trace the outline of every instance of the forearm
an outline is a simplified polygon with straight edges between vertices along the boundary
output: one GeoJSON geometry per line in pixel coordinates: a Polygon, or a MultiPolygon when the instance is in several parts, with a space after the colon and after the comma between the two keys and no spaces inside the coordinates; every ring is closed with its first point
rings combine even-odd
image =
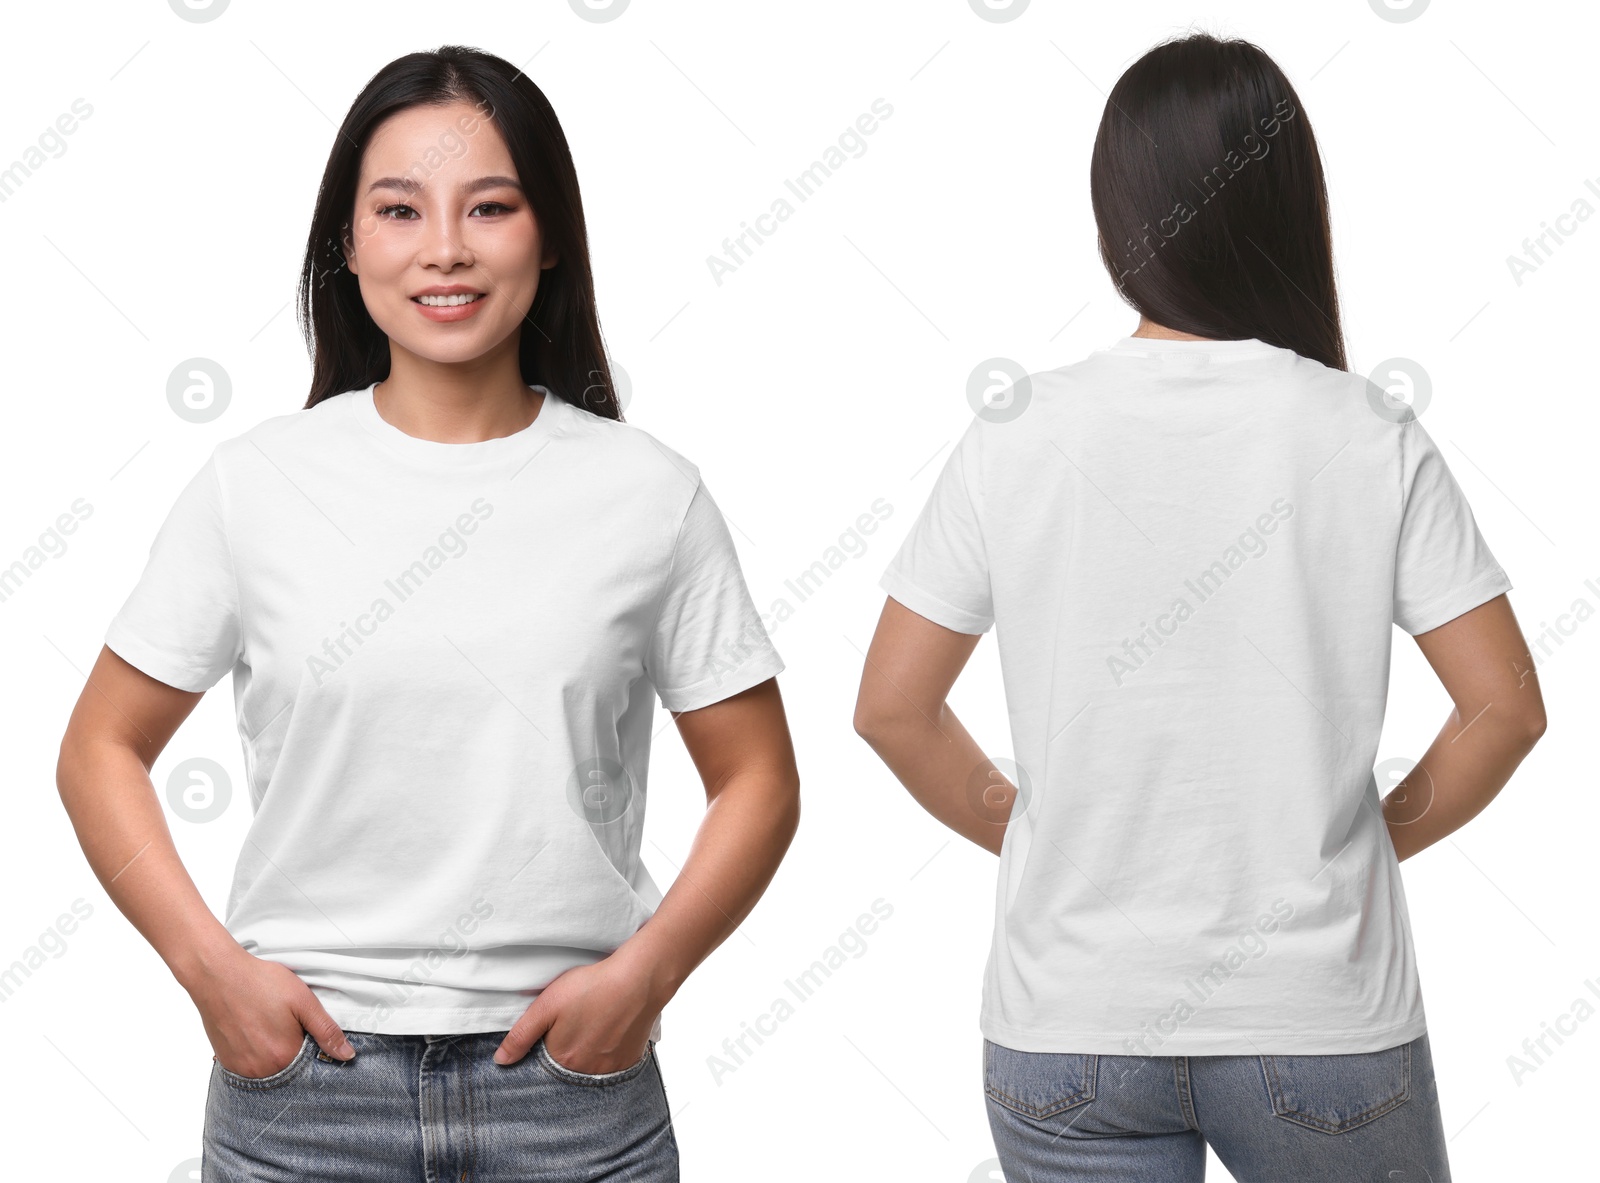
{"type": "Polygon", "coordinates": [[[1397,858],[1402,861],[1455,832],[1488,806],[1536,742],[1539,734],[1517,720],[1494,718],[1491,707],[1463,726],[1460,712],[1454,709],[1434,741],[1409,774],[1383,800],[1383,812],[1397,858]]]}
{"type": "Polygon", "coordinates": [[[998,770],[945,703],[931,716],[911,710],[875,722],[858,731],[914,798],[930,814],[952,830],[996,855],[1000,853],[1016,788],[998,770]]]}
{"type": "Polygon", "coordinates": [[[690,974],[749,914],[773,877],[797,829],[799,816],[798,787],[789,776],[776,770],[751,770],[729,779],[709,803],[686,860],[652,916],[612,955],[637,962],[650,982],[653,1002],[663,1007],[690,974]]]}
{"type": "Polygon", "coordinates": [[[115,742],[82,742],[64,747],[57,771],[58,789],[88,863],[118,909],[148,941],[186,989],[206,965],[239,951],[238,945],[206,905],[179,858],[147,771],[135,752],[115,742]]]}

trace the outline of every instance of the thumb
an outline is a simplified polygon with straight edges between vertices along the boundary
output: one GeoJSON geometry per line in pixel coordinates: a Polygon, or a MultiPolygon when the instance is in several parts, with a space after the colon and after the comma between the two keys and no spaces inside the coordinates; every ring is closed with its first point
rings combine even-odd
{"type": "Polygon", "coordinates": [[[505,1065],[514,1063],[522,1059],[534,1044],[548,1031],[555,1017],[553,1004],[541,1004],[542,994],[524,1012],[508,1032],[493,1056],[494,1063],[505,1065]]]}
{"type": "Polygon", "coordinates": [[[312,991],[307,987],[306,992],[294,1009],[294,1013],[304,1029],[310,1034],[319,1047],[329,1055],[341,1060],[351,1060],[356,1054],[339,1024],[334,1021],[312,991]]]}

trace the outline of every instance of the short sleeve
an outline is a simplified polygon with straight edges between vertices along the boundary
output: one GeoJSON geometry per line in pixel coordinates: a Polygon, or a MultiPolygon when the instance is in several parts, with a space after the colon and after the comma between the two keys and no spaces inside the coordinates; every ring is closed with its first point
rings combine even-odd
{"type": "Polygon", "coordinates": [[[1394,574],[1394,622],[1411,636],[1431,630],[1511,589],[1511,583],[1482,538],[1467,501],[1432,438],[1414,417],[1401,424],[1402,511],[1394,574]]]}
{"type": "Polygon", "coordinates": [[[993,604],[982,522],[981,464],[978,455],[980,420],[975,417],[944,465],[915,523],[880,579],[879,586],[897,601],[921,616],[954,631],[972,634],[985,633],[994,623],[993,604]]]}
{"type": "Polygon", "coordinates": [[[195,692],[207,690],[235,665],[242,653],[242,634],[232,553],[227,533],[215,452],[182,490],[155,536],[141,577],[108,628],[104,642],[113,651],[151,677],[180,689],[195,692]]]}
{"type": "Polygon", "coordinates": [[[657,620],[645,661],[646,671],[663,705],[673,713],[694,710],[735,695],[780,673],[785,666],[769,638],[744,579],[731,534],[720,511],[703,482],[697,485],[680,527],[657,620]]]}

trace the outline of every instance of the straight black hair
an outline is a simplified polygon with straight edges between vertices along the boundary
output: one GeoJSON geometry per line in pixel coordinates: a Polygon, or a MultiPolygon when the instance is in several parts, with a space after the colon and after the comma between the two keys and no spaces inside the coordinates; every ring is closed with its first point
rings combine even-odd
{"type": "Polygon", "coordinates": [[[1123,299],[1152,323],[1218,341],[1257,338],[1344,371],[1348,367],[1335,281],[1326,185],[1313,129],[1287,76],[1265,52],[1250,42],[1191,33],[1154,46],[1123,73],[1108,96],[1093,148],[1089,182],[1101,257],[1123,299]]]}
{"type": "Polygon", "coordinates": [[[521,328],[519,357],[523,383],[544,386],[560,398],[604,418],[623,419],[600,332],[580,190],[568,143],[548,99],[535,83],[505,59],[471,47],[450,45],[402,56],[382,68],[356,97],[335,137],[318,192],[298,287],[297,314],[314,366],[306,408],[343,391],[363,388],[389,376],[389,340],[369,315],[345,257],[363,153],[375,129],[388,117],[409,107],[467,101],[501,133],[546,242],[558,252],[558,263],[541,273],[536,300],[521,328]]]}

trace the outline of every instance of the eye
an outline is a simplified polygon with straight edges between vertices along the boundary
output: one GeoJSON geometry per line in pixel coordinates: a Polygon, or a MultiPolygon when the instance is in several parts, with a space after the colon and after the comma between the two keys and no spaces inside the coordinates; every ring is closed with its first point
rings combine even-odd
{"type": "MultiPolygon", "coordinates": [[[[404,211],[408,214],[413,215],[417,212],[407,204],[394,204],[382,207],[377,211],[379,216],[393,220],[415,220],[411,217],[397,217],[397,211],[404,211]]],[[[487,208],[493,214],[513,212],[513,208],[502,203],[489,201],[481,203],[474,208],[474,212],[487,208]]]]}

